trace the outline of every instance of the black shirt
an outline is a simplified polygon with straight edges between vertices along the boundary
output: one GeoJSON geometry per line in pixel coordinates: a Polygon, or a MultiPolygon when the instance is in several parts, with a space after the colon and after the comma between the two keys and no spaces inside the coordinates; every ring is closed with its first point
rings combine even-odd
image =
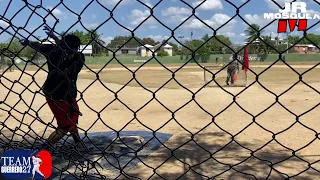
{"type": "Polygon", "coordinates": [[[77,82],[78,74],[81,70],[84,64],[85,60],[85,56],[80,52],[76,52],[71,59],[65,59],[65,53],[58,47],[55,45],[50,44],[46,45],[42,45],[38,51],[46,57],[48,66],[49,74],[48,72],[47,78],[44,84],[43,91],[46,96],[56,100],[69,100],[77,97],[77,82]]]}

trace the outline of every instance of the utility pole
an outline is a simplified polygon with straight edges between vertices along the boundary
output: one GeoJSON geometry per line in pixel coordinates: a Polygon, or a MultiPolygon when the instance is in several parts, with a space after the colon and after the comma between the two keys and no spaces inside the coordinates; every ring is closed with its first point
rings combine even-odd
{"type": "Polygon", "coordinates": [[[193,35],[193,31],[191,31],[191,40],[193,40],[193,37],[192,39],[193,35]]]}
{"type": "Polygon", "coordinates": [[[288,40],[289,32],[287,32],[287,43],[286,41],[287,46],[287,50],[286,54],[288,54],[289,49],[288,51],[289,44],[288,46],[289,42],[289,38],[288,40]]]}

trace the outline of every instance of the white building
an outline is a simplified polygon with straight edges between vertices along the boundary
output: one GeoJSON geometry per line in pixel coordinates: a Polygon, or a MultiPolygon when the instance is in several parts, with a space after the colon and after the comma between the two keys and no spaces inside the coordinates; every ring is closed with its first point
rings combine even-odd
{"type": "Polygon", "coordinates": [[[87,55],[91,56],[93,52],[93,48],[92,45],[80,45],[79,52],[81,52],[85,55],[87,55]]]}
{"type": "Polygon", "coordinates": [[[143,46],[140,46],[138,50],[138,54],[142,57],[148,57],[152,56],[152,54],[154,51],[154,46],[147,44],[143,46]]]}
{"type": "Polygon", "coordinates": [[[274,37],[276,38],[271,38],[271,41],[275,42],[276,45],[287,44],[287,40],[279,37],[274,37]]]}
{"type": "Polygon", "coordinates": [[[155,46],[154,49],[158,49],[158,48],[160,49],[158,50],[163,50],[167,52],[169,56],[172,56],[173,52],[173,47],[168,44],[167,44],[159,48],[160,45],[162,44],[159,44],[155,46]]]}

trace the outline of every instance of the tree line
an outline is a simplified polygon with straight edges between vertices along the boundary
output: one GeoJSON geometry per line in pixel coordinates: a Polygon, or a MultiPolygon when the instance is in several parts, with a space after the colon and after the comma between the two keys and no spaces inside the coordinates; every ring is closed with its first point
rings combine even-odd
{"type": "MultiPolygon", "coordinates": [[[[212,35],[206,34],[200,39],[196,39],[180,42],[181,44],[171,42],[167,43],[173,47],[173,55],[184,55],[189,56],[193,54],[198,55],[221,54],[225,53],[230,54],[234,50],[236,51],[243,46],[238,46],[232,43],[229,37],[221,35],[212,35]]],[[[75,31],[69,32],[79,37],[82,45],[92,45],[93,49],[93,55],[105,55],[107,48],[119,48],[123,47],[128,48],[136,48],[142,45],[149,44],[153,46],[166,43],[166,40],[161,41],[157,41],[149,37],[143,38],[128,36],[116,36],[107,44],[102,38],[102,34],[99,34],[96,30],[91,30],[87,32],[77,30],[75,31]]],[[[271,40],[271,36],[260,36],[263,32],[257,24],[251,24],[244,32],[247,38],[245,39],[249,42],[256,40],[260,37],[263,41],[259,40],[258,42],[252,43],[249,47],[249,53],[261,53],[265,54],[272,53],[277,53],[277,51],[284,51],[288,48],[286,44],[278,44],[276,40],[271,40]]],[[[0,43],[0,51],[6,50],[6,53],[13,55],[17,55],[28,58],[36,58],[40,56],[35,50],[29,47],[22,47],[17,39],[14,39],[7,42],[0,43]]],[[[302,37],[289,35],[287,40],[291,44],[309,44],[320,45],[320,35],[314,34],[307,34],[306,37],[302,37]]],[[[288,52],[294,52],[293,47],[288,52]]],[[[59,33],[62,35],[68,34],[64,32],[59,33]]],[[[162,55],[166,54],[160,53],[162,55]]]]}

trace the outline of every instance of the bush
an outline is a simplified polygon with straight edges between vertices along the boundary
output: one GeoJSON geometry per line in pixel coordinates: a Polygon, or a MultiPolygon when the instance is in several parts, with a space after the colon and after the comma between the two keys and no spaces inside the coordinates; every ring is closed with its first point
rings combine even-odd
{"type": "Polygon", "coordinates": [[[159,52],[158,50],[157,56],[164,57],[164,56],[168,56],[169,55],[168,52],[164,51],[165,50],[160,50],[159,52]]]}

